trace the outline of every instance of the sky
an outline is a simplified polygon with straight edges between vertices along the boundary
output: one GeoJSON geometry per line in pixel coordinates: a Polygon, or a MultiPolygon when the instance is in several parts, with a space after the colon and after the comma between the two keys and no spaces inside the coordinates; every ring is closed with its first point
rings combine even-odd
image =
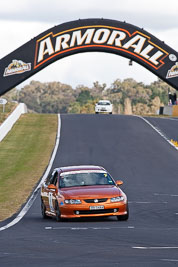
{"type": "MultiPolygon", "coordinates": [[[[144,29],[154,35],[174,49],[178,52],[178,0],[92,0],[7,0],[0,0],[0,58],[5,56],[17,48],[44,31],[56,25],[69,21],[88,18],[104,18],[127,22],[144,29]]],[[[134,62],[132,66],[128,65],[129,60],[113,54],[92,52],[88,53],[82,53],[61,59],[47,67],[19,85],[18,88],[21,88],[32,80],[37,80],[43,82],[48,82],[57,81],[71,85],[74,88],[79,85],[84,85],[92,88],[93,82],[106,83],[108,87],[117,79],[123,80],[127,78],[132,78],[139,82],[149,84],[158,79],[156,76],[138,64],[134,62]]]]}

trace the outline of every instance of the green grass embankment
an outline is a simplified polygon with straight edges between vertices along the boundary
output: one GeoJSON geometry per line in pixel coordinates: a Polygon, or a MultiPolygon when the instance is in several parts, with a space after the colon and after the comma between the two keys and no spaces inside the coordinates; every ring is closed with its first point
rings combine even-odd
{"type": "Polygon", "coordinates": [[[36,184],[39,180],[47,166],[55,144],[57,129],[57,115],[37,114],[26,114],[21,116],[21,117],[10,132],[0,144],[0,221],[4,220],[19,210],[22,204],[26,201],[36,184]]]}

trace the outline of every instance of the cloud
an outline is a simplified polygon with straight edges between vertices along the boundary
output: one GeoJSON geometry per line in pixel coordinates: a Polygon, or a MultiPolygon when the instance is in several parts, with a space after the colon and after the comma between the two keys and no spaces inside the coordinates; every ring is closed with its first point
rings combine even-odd
{"type": "MultiPolygon", "coordinates": [[[[178,33],[178,28],[171,28],[173,29],[160,30],[162,31],[156,30],[152,30],[152,34],[158,38],[159,39],[165,42],[165,43],[176,51],[178,51],[178,38],[176,37],[178,33]]],[[[151,30],[150,31],[151,33],[151,30]]]]}
{"type": "Polygon", "coordinates": [[[44,31],[45,31],[53,26],[53,24],[47,23],[36,22],[32,22],[24,21],[23,23],[20,21],[12,21],[0,20],[0,30],[1,42],[0,57],[6,56],[9,53],[13,51],[22,45],[38,35],[44,31]]]}
{"type": "Polygon", "coordinates": [[[125,21],[141,27],[155,29],[169,29],[173,27],[178,27],[177,13],[178,7],[178,0],[169,0],[169,2],[161,0],[144,0],[144,4],[139,0],[127,0],[123,1],[113,0],[70,0],[66,1],[52,0],[48,1],[40,0],[10,0],[6,1],[1,1],[0,6],[0,18],[6,20],[29,21],[34,21],[38,22],[60,24],[60,23],[78,19],[89,18],[101,18],[101,17],[123,21],[125,21]]]}

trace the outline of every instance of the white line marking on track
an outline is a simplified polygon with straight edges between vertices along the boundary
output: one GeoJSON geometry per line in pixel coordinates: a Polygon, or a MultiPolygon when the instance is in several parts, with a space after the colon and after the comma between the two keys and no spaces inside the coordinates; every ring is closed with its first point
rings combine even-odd
{"type": "Polygon", "coordinates": [[[155,250],[168,249],[178,249],[178,247],[168,247],[164,246],[160,247],[141,247],[137,246],[139,247],[131,247],[134,249],[150,250],[155,250]]]}
{"type": "Polygon", "coordinates": [[[119,229],[132,229],[136,228],[134,226],[120,227],[53,227],[48,226],[44,228],[46,229],[44,230],[104,230],[119,229]]]}
{"type": "Polygon", "coordinates": [[[164,119],[176,121],[178,122],[178,119],[174,118],[170,118],[160,117],[158,118],[154,117],[154,119],[164,119]]]}
{"type": "Polygon", "coordinates": [[[161,261],[174,262],[178,262],[178,259],[161,259],[161,261]]]}
{"type": "Polygon", "coordinates": [[[178,147],[177,147],[163,134],[160,129],[159,129],[154,126],[146,119],[141,116],[135,115],[133,115],[143,120],[151,127],[164,139],[173,147],[177,150],[178,150],[178,147]]]}
{"type": "Polygon", "coordinates": [[[159,193],[154,193],[155,196],[167,196],[174,197],[178,197],[178,195],[177,194],[173,194],[159,193]]]}
{"type": "Polygon", "coordinates": [[[169,202],[164,201],[166,202],[151,202],[137,201],[130,201],[127,203],[132,204],[166,204],[169,202]]]}
{"type": "Polygon", "coordinates": [[[20,212],[16,217],[16,218],[11,221],[11,222],[4,226],[0,227],[0,231],[6,230],[7,229],[12,226],[18,223],[24,216],[28,211],[32,205],[35,200],[37,196],[38,191],[43,183],[47,177],[49,173],[56,155],[59,144],[60,138],[61,125],[61,121],[60,114],[58,114],[58,130],[57,134],[55,147],[48,166],[40,182],[33,192],[31,196],[23,208],[20,212]]]}

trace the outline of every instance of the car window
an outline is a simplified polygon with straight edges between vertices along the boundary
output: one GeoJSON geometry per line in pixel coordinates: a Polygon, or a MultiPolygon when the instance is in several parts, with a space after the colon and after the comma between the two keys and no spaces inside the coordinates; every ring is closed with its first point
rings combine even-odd
{"type": "Polygon", "coordinates": [[[98,105],[110,105],[110,102],[98,102],[98,105]]]}
{"type": "Polygon", "coordinates": [[[50,180],[52,176],[52,173],[50,173],[47,178],[45,182],[46,185],[49,185],[50,184],[50,180]]]}
{"type": "Polygon", "coordinates": [[[56,185],[57,181],[58,173],[59,172],[55,171],[54,172],[49,174],[48,178],[46,180],[46,185],[52,184],[56,185]]]}
{"type": "Polygon", "coordinates": [[[58,172],[56,171],[52,176],[50,180],[50,184],[52,184],[56,185],[58,176],[58,172]]]}
{"type": "Polygon", "coordinates": [[[84,172],[86,173],[81,173],[69,174],[62,176],[61,175],[59,186],[62,188],[68,187],[83,186],[102,185],[115,185],[114,181],[108,173],[93,173],[95,172],[90,173],[84,172]]]}

